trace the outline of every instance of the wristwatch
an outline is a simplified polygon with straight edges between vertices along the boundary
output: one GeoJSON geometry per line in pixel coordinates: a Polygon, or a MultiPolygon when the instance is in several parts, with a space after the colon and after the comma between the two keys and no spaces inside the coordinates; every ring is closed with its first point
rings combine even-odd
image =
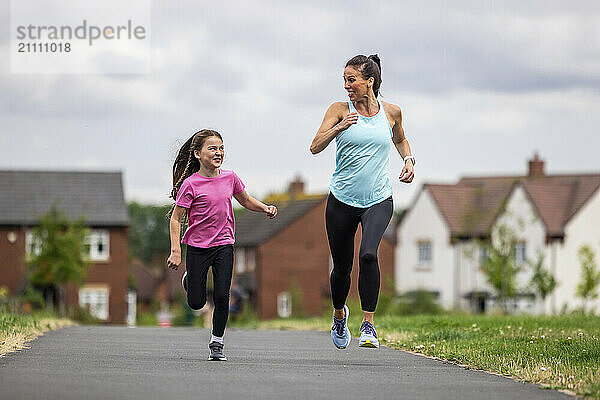
{"type": "Polygon", "coordinates": [[[414,166],[416,163],[415,157],[411,155],[409,155],[403,158],[405,164],[408,159],[411,159],[414,166]]]}

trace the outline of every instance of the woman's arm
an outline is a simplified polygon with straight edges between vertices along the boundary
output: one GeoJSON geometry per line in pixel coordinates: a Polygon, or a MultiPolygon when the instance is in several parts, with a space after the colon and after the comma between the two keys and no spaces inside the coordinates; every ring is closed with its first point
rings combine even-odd
{"type": "MultiPolygon", "coordinates": [[[[390,115],[394,120],[394,125],[392,129],[393,137],[392,135],[392,140],[397,151],[403,159],[407,156],[412,155],[409,143],[405,136],[405,134],[402,125],[402,115],[400,107],[395,105],[389,104],[389,109],[390,115]]],[[[407,183],[411,183],[414,178],[414,167],[412,159],[405,160],[406,161],[399,178],[401,182],[407,183]]]]}
{"type": "Polygon", "coordinates": [[[336,102],[331,105],[326,112],[322,123],[314,138],[310,147],[311,154],[316,154],[324,150],[336,136],[358,121],[358,113],[348,113],[343,118],[341,117],[346,109],[346,103],[342,102],[336,102]]]}
{"type": "Polygon", "coordinates": [[[244,190],[240,193],[234,195],[234,198],[245,208],[252,211],[259,212],[263,212],[267,214],[270,218],[274,218],[277,214],[277,207],[270,205],[266,205],[258,200],[251,196],[244,190]]]}
{"type": "Polygon", "coordinates": [[[180,238],[181,222],[186,212],[186,208],[175,205],[170,220],[170,231],[171,249],[171,253],[167,260],[167,267],[177,270],[181,262],[181,251],[180,238]]]}

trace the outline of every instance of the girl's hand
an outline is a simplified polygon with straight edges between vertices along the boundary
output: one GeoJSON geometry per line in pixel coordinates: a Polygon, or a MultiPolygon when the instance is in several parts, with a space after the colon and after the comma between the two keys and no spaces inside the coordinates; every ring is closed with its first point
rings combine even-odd
{"type": "Polygon", "coordinates": [[[347,129],[352,125],[357,123],[359,116],[357,112],[351,112],[353,113],[348,113],[339,123],[339,125],[342,130],[346,130],[347,129]]]}
{"type": "Polygon", "coordinates": [[[177,270],[181,263],[181,253],[179,252],[175,252],[171,251],[170,255],[167,260],[167,266],[172,269],[177,270]]]}
{"type": "Polygon", "coordinates": [[[277,214],[277,208],[274,206],[270,205],[266,208],[265,212],[269,218],[274,219],[277,214]]]}
{"type": "Polygon", "coordinates": [[[413,181],[414,177],[414,168],[412,160],[408,159],[406,162],[399,177],[400,181],[406,183],[410,183],[413,181]]]}

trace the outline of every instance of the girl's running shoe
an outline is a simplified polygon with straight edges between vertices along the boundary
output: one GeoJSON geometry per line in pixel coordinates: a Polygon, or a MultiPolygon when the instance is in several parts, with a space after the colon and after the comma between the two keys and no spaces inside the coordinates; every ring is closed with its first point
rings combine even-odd
{"type": "Polygon", "coordinates": [[[349,314],[349,308],[344,304],[344,309],[345,315],[343,319],[339,320],[334,317],[333,320],[333,325],[331,331],[331,337],[334,345],[339,349],[345,349],[350,343],[351,339],[351,335],[349,330],[347,326],[347,322],[349,314]]]}
{"type": "Polygon", "coordinates": [[[224,347],[222,343],[215,342],[211,342],[209,345],[210,353],[208,359],[210,361],[227,361],[227,359],[223,353],[223,347],[224,347]]]}
{"type": "Polygon", "coordinates": [[[374,327],[371,323],[367,321],[363,321],[360,329],[361,335],[359,341],[359,347],[372,348],[378,348],[379,344],[376,331],[374,327]]]}

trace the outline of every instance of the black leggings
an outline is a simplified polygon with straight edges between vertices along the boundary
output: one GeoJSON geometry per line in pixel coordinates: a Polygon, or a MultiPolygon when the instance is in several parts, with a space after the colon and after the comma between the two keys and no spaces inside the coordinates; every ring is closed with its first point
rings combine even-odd
{"type": "Polygon", "coordinates": [[[374,312],[377,304],[380,282],[380,274],[377,256],[378,246],[391,218],[393,211],[393,201],[391,196],[379,203],[367,208],[357,208],[341,202],[330,193],[327,201],[326,214],[326,226],[330,249],[333,261],[333,268],[330,278],[332,301],[335,309],[343,309],[350,287],[350,279],[353,262],[354,250],[354,239],[359,222],[362,228],[362,237],[359,255],[359,276],[358,289],[363,311],[374,312]]]}
{"type": "Polygon", "coordinates": [[[224,245],[208,248],[199,248],[187,245],[186,262],[187,278],[187,300],[190,307],[195,310],[201,309],[206,304],[206,286],[208,269],[212,266],[214,290],[213,295],[214,309],[212,334],[218,337],[223,337],[229,313],[229,297],[232,278],[233,260],[233,245],[224,245]]]}

